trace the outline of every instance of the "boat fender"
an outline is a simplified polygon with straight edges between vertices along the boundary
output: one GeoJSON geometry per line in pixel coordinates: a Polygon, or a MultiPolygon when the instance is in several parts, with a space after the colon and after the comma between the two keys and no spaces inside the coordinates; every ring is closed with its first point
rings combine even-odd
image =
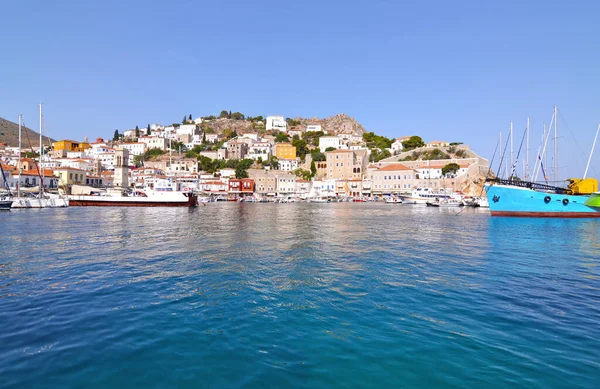
{"type": "Polygon", "coordinates": [[[544,199],[544,200],[545,203],[549,203],[551,201],[551,197],[550,196],[546,196],[544,199]]]}
{"type": "Polygon", "coordinates": [[[565,197],[562,201],[563,205],[565,205],[565,206],[569,204],[569,200],[566,198],[565,197]]]}
{"type": "Polygon", "coordinates": [[[185,187],[183,191],[185,192],[189,192],[189,187],[185,187]]]}

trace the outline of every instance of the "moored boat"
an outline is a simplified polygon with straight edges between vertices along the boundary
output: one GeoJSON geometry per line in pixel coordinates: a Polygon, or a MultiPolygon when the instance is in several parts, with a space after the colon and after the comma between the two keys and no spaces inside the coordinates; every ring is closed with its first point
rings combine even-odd
{"type": "Polygon", "coordinates": [[[600,213],[586,204],[593,190],[597,191],[597,182],[595,179],[571,179],[568,188],[560,188],[547,185],[529,182],[497,179],[487,179],[486,188],[491,216],[555,217],[568,218],[587,218],[600,217],[600,213]]]}
{"type": "Polygon", "coordinates": [[[197,205],[198,201],[197,195],[191,192],[165,192],[144,190],[126,191],[115,190],[117,191],[98,192],[82,195],[69,195],[68,197],[70,206],[110,206],[114,207],[118,206],[139,207],[193,207],[197,205]]]}
{"type": "Polygon", "coordinates": [[[13,200],[8,197],[3,197],[1,198],[0,199],[0,210],[10,210],[13,203],[13,200]]]}

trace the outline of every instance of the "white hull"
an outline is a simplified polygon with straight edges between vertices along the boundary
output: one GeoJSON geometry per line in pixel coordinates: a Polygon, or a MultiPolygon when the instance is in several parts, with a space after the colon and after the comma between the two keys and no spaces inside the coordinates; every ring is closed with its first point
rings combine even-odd
{"type": "Polygon", "coordinates": [[[11,208],[15,209],[20,208],[61,208],[68,207],[68,200],[61,198],[17,198],[13,200],[11,208]]]}

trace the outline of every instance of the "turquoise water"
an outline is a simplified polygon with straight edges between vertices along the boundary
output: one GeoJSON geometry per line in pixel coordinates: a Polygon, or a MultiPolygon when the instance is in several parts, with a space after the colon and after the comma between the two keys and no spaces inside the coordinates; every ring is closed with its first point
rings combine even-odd
{"type": "Polygon", "coordinates": [[[490,218],[485,211],[441,209],[404,205],[366,204],[213,204],[195,209],[76,208],[53,210],[25,210],[0,213],[2,257],[0,261],[0,388],[178,388],[295,387],[486,388],[505,387],[550,388],[597,388],[600,378],[600,220],[490,218]]]}

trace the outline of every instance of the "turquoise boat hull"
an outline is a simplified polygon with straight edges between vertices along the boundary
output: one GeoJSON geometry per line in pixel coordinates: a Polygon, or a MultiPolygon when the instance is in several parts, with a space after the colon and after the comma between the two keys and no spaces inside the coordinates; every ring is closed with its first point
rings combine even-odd
{"type": "Polygon", "coordinates": [[[486,184],[486,188],[490,211],[492,216],[549,217],[572,218],[589,218],[600,217],[600,212],[596,212],[593,208],[589,207],[584,204],[590,197],[589,195],[572,195],[555,193],[522,187],[499,184],[486,184]]]}

